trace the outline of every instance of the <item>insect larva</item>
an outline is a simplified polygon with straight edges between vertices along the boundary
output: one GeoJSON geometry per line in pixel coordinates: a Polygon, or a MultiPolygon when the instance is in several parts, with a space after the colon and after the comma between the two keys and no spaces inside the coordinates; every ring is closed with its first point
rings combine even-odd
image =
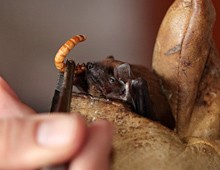
{"type": "Polygon", "coordinates": [[[78,43],[83,41],[87,39],[86,38],[84,35],[77,35],[67,41],[66,43],[61,46],[56,55],[54,61],[55,59],[55,65],[57,69],[61,72],[64,72],[66,66],[64,62],[65,59],[68,54],[78,43]]]}

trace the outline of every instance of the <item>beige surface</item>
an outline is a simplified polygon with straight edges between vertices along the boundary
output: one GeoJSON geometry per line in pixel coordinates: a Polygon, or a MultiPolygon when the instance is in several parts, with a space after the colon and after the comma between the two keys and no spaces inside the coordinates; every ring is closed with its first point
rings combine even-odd
{"type": "Polygon", "coordinates": [[[163,88],[176,120],[178,134],[182,137],[193,136],[217,139],[219,138],[220,108],[220,89],[219,85],[220,79],[220,61],[213,43],[212,30],[215,20],[215,11],[211,0],[176,0],[167,13],[160,28],[155,46],[153,61],[153,67],[154,71],[161,79],[163,88]]]}
{"type": "Polygon", "coordinates": [[[72,112],[79,112],[87,118],[88,122],[94,121],[97,119],[105,119],[111,121],[115,128],[113,147],[113,155],[112,170],[164,170],[184,170],[188,169],[193,170],[218,170],[220,166],[220,151],[216,144],[211,143],[211,142],[195,138],[191,138],[187,143],[183,143],[175,133],[155,122],[140,117],[134,113],[130,112],[126,106],[120,103],[102,99],[87,98],[86,96],[80,96],[76,95],[73,95],[71,107],[72,112]]]}

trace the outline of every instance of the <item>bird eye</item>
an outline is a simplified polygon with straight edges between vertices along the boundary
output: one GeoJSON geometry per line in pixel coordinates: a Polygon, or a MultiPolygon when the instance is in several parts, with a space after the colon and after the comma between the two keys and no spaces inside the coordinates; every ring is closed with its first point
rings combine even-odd
{"type": "Polygon", "coordinates": [[[109,80],[109,82],[112,83],[110,84],[115,83],[115,78],[114,77],[110,77],[109,80]]]}
{"type": "Polygon", "coordinates": [[[87,69],[90,70],[95,66],[93,64],[89,62],[88,64],[87,62],[87,69]]]}

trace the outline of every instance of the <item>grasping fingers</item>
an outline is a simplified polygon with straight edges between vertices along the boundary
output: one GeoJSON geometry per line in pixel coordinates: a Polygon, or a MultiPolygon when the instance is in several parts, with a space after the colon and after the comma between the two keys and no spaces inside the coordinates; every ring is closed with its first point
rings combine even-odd
{"type": "Polygon", "coordinates": [[[8,169],[6,170],[15,169],[13,170],[19,169],[26,170],[35,169],[46,166],[61,163],[69,160],[77,154],[79,150],[83,147],[86,139],[87,133],[87,128],[84,119],[80,115],[76,114],[72,115],[60,114],[56,114],[52,115],[40,115],[24,117],[15,117],[1,118],[0,121],[0,169],[8,169]]]}

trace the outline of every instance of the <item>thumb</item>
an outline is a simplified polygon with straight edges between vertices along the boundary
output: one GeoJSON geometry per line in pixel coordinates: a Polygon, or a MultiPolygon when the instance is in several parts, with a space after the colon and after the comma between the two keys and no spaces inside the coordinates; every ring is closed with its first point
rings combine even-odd
{"type": "Polygon", "coordinates": [[[86,136],[86,125],[84,119],[80,116],[78,114],[70,115],[52,114],[54,115],[44,115],[30,116],[25,118],[23,117],[15,117],[1,118],[0,121],[0,169],[35,169],[49,165],[64,162],[74,156],[79,149],[81,148],[86,136]]]}

